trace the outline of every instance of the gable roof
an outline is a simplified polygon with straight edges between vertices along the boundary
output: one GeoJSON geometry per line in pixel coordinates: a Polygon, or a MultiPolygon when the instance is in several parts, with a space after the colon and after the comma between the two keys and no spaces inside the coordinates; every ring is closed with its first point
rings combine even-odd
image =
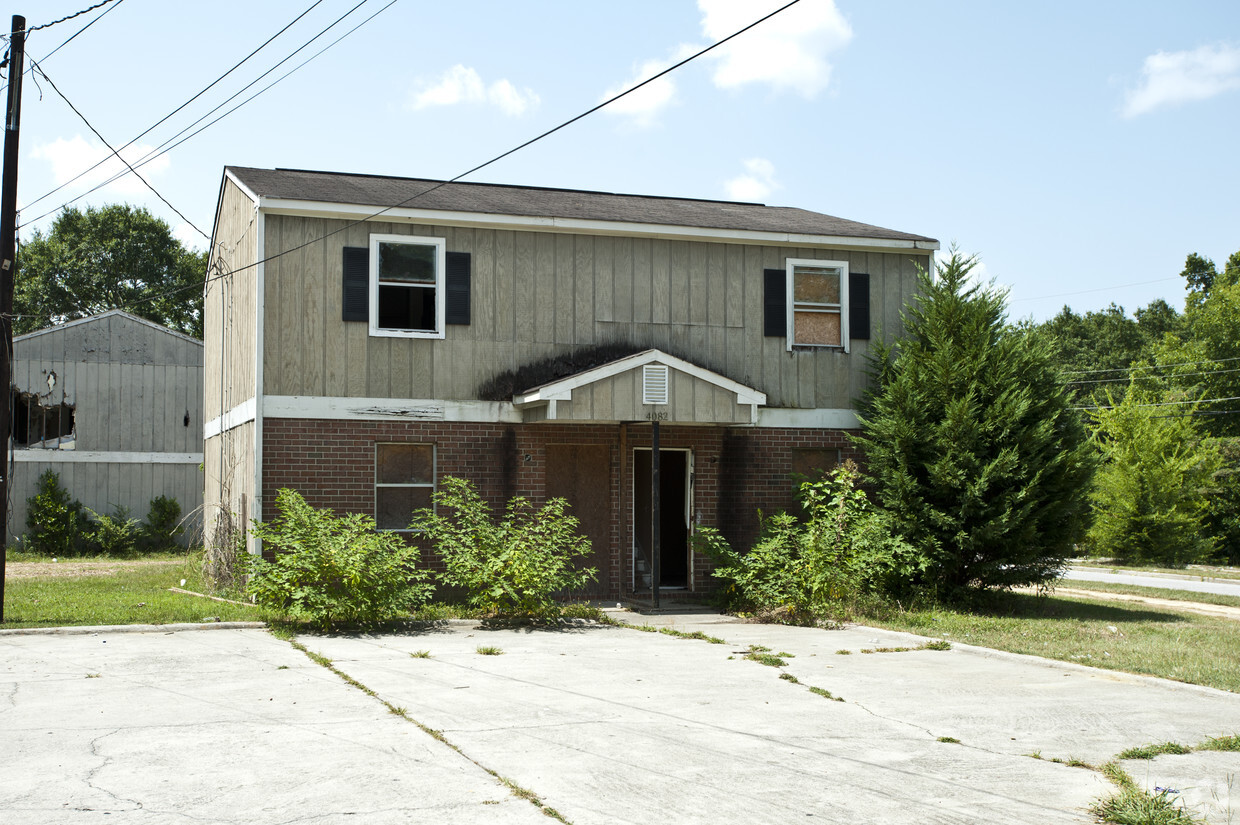
{"type": "Polygon", "coordinates": [[[901,246],[927,250],[940,248],[935,239],[791,207],[775,207],[751,203],[633,195],[591,191],[479,183],[446,183],[438,180],[284,169],[264,169],[229,166],[224,171],[260,201],[288,204],[330,204],[406,210],[469,213],[628,224],[674,226],[713,230],[788,234],[894,242],[901,246]]]}
{"type": "Polygon", "coordinates": [[[112,318],[120,318],[146,327],[182,341],[202,347],[203,341],[144,318],[120,309],[114,309],[99,314],[75,319],[13,337],[15,343],[46,335],[60,333],[79,326],[94,325],[112,318]]]}

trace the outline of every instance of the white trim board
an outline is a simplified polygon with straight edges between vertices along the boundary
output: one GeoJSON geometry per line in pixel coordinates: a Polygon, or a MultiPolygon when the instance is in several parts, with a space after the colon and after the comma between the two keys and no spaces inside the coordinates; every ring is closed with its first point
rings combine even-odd
{"type": "Polygon", "coordinates": [[[252,397],[234,407],[222,415],[211,419],[204,424],[204,440],[217,436],[256,419],[256,399],[252,397]]]}
{"type": "MultiPolygon", "coordinates": [[[[522,424],[522,412],[509,402],[471,401],[432,399],[357,398],[306,396],[265,396],[264,401],[264,414],[267,418],[378,421],[402,420],[411,421],[497,423],[522,424]]],[[[717,426],[734,427],[832,429],[856,429],[860,426],[854,410],[843,408],[798,409],[762,407],[758,409],[757,421],[754,425],[737,424],[717,426]]],[[[678,426],[699,426],[686,423],[678,426]]]]}
{"type": "Polygon", "coordinates": [[[168,464],[201,465],[204,460],[203,453],[137,452],[60,450],[42,449],[18,449],[11,452],[14,463],[90,463],[113,464],[168,464]]]}
{"type": "Polygon", "coordinates": [[[511,403],[501,402],[424,399],[330,397],[306,396],[272,396],[264,396],[263,415],[269,418],[382,421],[389,420],[493,423],[522,423],[522,416],[511,403]]]}
{"type": "Polygon", "coordinates": [[[758,410],[758,419],[755,426],[761,428],[851,429],[859,429],[860,425],[855,411],[851,409],[839,409],[825,408],[809,409],[769,408],[765,407],[758,410]]]}
{"type": "Polygon", "coordinates": [[[380,207],[264,197],[260,199],[261,210],[271,214],[311,217],[357,219],[391,222],[415,222],[429,224],[620,236],[707,240],[733,243],[805,247],[840,248],[886,252],[904,250],[920,255],[939,249],[938,241],[908,240],[713,228],[584,219],[508,215],[491,213],[401,208],[387,209],[378,214],[380,207]]]}

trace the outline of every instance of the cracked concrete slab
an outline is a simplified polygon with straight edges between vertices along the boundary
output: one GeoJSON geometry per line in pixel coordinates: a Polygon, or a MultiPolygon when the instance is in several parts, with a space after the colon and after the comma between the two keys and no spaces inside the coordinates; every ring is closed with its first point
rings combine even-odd
{"type": "MultiPolygon", "coordinates": [[[[393,636],[303,636],[300,642],[379,695],[372,699],[290,646],[258,630],[0,638],[0,736],[13,754],[0,778],[0,807],[7,823],[97,821],[101,811],[136,821],[325,822],[546,822],[538,808],[509,794],[487,770],[509,778],[575,823],[781,823],[791,818],[868,823],[1090,823],[1089,804],[1112,789],[1098,772],[1051,762],[1055,758],[1102,762],[1128,747],[1159,741],[1195,742],[1236,732],[1240,695],[967,647],[864,655],[860,648],[914,646],[919,637],[864,628],[831,631],[742,623],[714,615],[616,616],[721,637],[722,645],[590,623],[558,630],[488,629],[461,622],[393,636]],[[743,658],[752,644],[788,655],[777,669],[743,658]],[[444,736],[460,753],[387,710],[384,701],[444,736]],[[499,647],[502,655],[482,655],[479,647],[499,647]],[[811,686],[845,699],[833,702],[811,686]]],[[[1218,797],[1235,768],[1235,754],[1202,753],[1158,758],[1133,778],[1162,786],[1177,781],[1218,797]]],[[[1214,822],[1228,822],[1230,801],[1201,809],[1214,822]]]]}
{"type": "Polygon", "coordinates": [[[0,638],[0,689],[13,697],[9,706],[0,707],[0,734],[7,766],[0,774],[0,806],[5,824],[98,822],[106,814],[131,822],[329,823],[334,822],[468,822],[541,823],[547,819],[529,803],[516,798],[484,771],[263,630],[227,630],[210,633],[99,633],[93,636],[27,635],[0,638]]]}

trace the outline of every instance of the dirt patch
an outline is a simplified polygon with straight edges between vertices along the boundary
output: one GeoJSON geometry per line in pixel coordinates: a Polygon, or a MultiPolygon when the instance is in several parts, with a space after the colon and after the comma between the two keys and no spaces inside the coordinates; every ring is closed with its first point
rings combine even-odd
{"type": "Polygon", "coordinates": [[[6,579],[28,578],[66,578],[115,575],[119,570],[136,567],[169,567],[183,564],[185,562],[174,560],[119,560],[110,559],[96,561],[82,560],[55,562],[48,561],[28,562],[8,562],[5,567],[6,579]]]}
{"type": "Polygon", "coordinates": [[[1056,586],[1051,594],[1056,595],[1146,604],[1151,606],[1240,621],[1240,607],[1229,606],[1117,593],[1103,591],[1056,586]]]}

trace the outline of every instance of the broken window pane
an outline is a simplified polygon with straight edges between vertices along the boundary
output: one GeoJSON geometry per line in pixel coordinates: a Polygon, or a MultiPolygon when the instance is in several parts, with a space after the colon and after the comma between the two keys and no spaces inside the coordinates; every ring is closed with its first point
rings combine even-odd
{"type": "Polygon", "coordinates": [[[408,530],[414,510],[431,506],[431,495],[434,490],[430,487],[377,487],[376,492],[376,509],[375,516],[377,527],[382,530],[408,530]]]}
{"type": "Polygon", "coordinates": [[[434,446],[429,444],[376,444],[376,482],[380,484],[434,484],[434,446]]]}

